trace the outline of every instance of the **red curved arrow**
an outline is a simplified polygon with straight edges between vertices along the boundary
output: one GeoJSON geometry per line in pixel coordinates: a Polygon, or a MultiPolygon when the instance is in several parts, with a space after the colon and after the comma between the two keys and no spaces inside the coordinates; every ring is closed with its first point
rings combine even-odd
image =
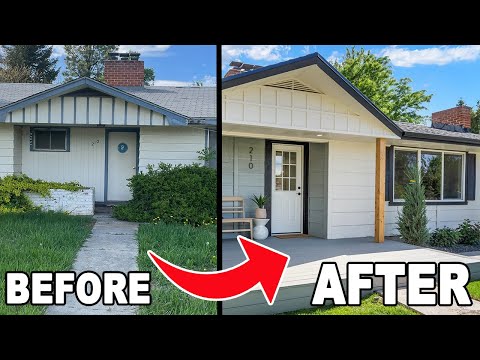
{"type": "Polygon", "coordinates": [[[248,292],[260,282],[263,293],[269,305],[272,305],[276,297],[282,277],[290,259],[288,255],[253,241],[242,236],[238,236],[237,238],[247,259],[243,262],[229,269],[212,272],[201,272],[188,270],[177,266],[163,259],[150,250],[146,252],[157,267],[172,283],[182,290],[195,297],[206,300],[219,301],[232,299],[240,296],[248,292]]]}

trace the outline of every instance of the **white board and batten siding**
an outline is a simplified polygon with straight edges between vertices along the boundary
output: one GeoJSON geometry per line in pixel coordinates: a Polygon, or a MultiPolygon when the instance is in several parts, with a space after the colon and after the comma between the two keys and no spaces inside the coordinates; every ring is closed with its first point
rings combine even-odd
{"type": "Polygon", "coordinates": [[[204,163],[198,159],[199,154],[196,152],[205,148],[205,132],[202,128],[186,127],[182,128],[172,127],[140,127],[140,134],[139,159],[139,171],[145,171],[148,164],[156,165],[161,162],[173,164],[174,165],[183,164],[204,163]]]}
{"type": "Polygon", "coordinates": [[[8,115],[6,119],[6,123],[22,124],[38,124],[43,125],[47,124],[58,125],[98,125],[131,126],[146,126],[150,125],[157,126],[169,125],[164,115],[152,111],[135,104],[113,97],[91,96],[60,96],[15,110],[8,115]]]}
{"type": "Polygon", "coordinates": [[[299,130],[326,132],[357,135],[395,138],[391,131],[381,123],[373,115],[366,113],[361,116],[338,100],[328,95],[294,90],[283,89],[266,86],[251,86],[238,89],[229,89],[222,91],[223,103],[222,122],[226,123],[250,125],[299,130]]]}
{"type": "Polygon", "coordinates": [[[32,178],[60,182],[78,181],[81,185],[94,188],[95,190],[95,200],[103,202],[104,198],[105,160],[105,130],[101,128],[72,127],[70,131],[70,152],[58,152],[30,151],[30,140],[29,142],[30,131],[29,127],[23,127],[22,150],[22,172],[32,178]]]}

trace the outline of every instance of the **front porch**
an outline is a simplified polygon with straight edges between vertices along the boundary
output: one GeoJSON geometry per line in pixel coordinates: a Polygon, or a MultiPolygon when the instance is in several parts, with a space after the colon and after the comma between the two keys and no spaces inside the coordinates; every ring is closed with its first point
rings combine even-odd
{"type": "MultiPolygon", "coordinates": [[[[236,299],[223,302],[223,314],[227,315],[264,314],[275,314],[302,309],[309,308],[320,265],[323,261],[336,262],[343,280],[346,278],[346,262],[433,262],[462,262],[469,266],[472,281],[480,279],[480,259],[410,245],[397,241],[387,240],[382,244],[375,243],[373,237],[326,240],[313,237],[303,238],[280,239],[275,237],[270,237],[260,243],[287,254],[291,257],[290,262],[283,279],[277,297],[273,306],[268,305],[258,285],[254,290],[236,299]]],[[[236,239],[223,239],[222,244],[222,268],[225,269],[237,265],[246,259],[236,239]]],[[[374,281],[374,285],[377,289],[383,286],[381,282],[374,281]]]]}

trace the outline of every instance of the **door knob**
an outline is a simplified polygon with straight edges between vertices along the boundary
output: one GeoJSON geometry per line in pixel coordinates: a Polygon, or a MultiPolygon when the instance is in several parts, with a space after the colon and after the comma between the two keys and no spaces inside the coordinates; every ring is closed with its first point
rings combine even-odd
{"type": "Polygon", "coordinates": [[[300,191],[299,193],[298,191],[297,195],[301,195],[300,191]]]}

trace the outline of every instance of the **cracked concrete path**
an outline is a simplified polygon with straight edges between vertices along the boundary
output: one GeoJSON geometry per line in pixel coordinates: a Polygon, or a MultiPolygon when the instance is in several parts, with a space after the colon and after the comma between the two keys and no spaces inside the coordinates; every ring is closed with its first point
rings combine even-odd
{"type": "MultiPolygon", "coordinates": [[[[72,270],[79,274],[84,271],[93,271],[101,276],[104,271],[120,271],[126,274],[130,271],[138,271],[136,259],[138,252],[138,244],[135,236],[138,228],[138,224],[116,220],[107,214],[98,214],[94,216],[96,222],[92,230],[92,234],[85,242],[83,246],[78,253],[72,270]]],[[[103,305],[101,301],[95,305],[91,306],[86,306],[79,303],[74,294],[68,294],[66,300],[66,305],[62,306],[48,306],[46,315],[130,315],[135,314],[137,310],[136,306],[103,305]]]]}
{"type": "Polygon", "coordinates": [[[407,296],[407,288],[403,288],[398,290],[398,302],[425,315],[480,315],[480,302],[472,299],[472,306],[459,306],[455,301],[453,306],[409,306],[406,304],[407,296]]]}

